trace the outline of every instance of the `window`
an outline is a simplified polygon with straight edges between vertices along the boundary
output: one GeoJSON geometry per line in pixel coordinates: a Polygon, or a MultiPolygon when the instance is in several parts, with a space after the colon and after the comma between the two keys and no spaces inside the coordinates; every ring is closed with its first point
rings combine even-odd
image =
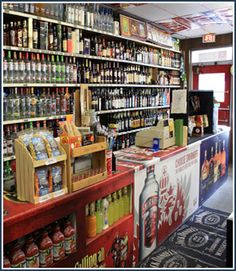
{"type": "Polygon", "coordinates": [[[213,62],[228,61],[232,61],[232,47],[224,47],[222,48],[208,49],[204,50],[200,50],[192,51],[192,63],[200,63],[213,62]]]}
{"type": "Polygon", "coordinates": [[[199,74],[199,90],[213,90],[214,92],[214,98],[219,102],[224,102],[225,96],[224,92],[225,88],[225,73],[207,73],[203,74],[199,74]]]}

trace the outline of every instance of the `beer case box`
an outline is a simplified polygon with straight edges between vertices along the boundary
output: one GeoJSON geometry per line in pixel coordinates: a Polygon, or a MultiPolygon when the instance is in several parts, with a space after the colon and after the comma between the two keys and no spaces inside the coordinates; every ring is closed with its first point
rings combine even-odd
{"type": "Polygon", "coordinates": [[[70,193],[76,191],[94,184],[103,180],[107,177],[106,160],[106,153],[107,145],[105,137],[100,137],[100,136],[96,138],[96,143],[89,145],[75,148],[71,148],[69,144],[62,144],[62,148],[63,147],[67,155],[67,171],[68,189],[70,193]],[[77,174],[73,174],[75,159],[83,156],[87,156],[91,154],[91,166],[95,173],[93,176],[89,175],[87,170],[81,172],[77,174]],[[102,171],[98,173],[98,169],[102,169],[102,171]]]}
{"type": "Polygon", "coordinates": [[[34,160],[25,145],[18,139],[16,139],[15,142],[16,169],[16,180],[17,194],[17,198],[22,201],[28,201],[35,204],[43,202],[52,198],[54,198],[67,193],[68,192],[67,185],[67,174],[66,169],[67,171],[66,164],[67,156],[63,148],[59,145],[58,145],[61,155],[49,158],[45,160],[34,160]],[[35,195],[35,173],[37,168],[52,166],[56,166],[60,165],[62,168],[62,181],[63,179],[62,189],[54,192],[49,193],[43,196],[39,196],[35,195]]]}

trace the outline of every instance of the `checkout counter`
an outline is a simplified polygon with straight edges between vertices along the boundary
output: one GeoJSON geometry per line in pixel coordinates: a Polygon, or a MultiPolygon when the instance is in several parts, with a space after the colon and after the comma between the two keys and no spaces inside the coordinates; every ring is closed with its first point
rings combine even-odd
{"type": "MultiPolygon", "coordinates": [[[[156,151],[148,147],[152,146],[153,133],[155,129],[164,136],[165,132],[165,128],[155,127],[150,129],[150,137],[147,133],[140,133],[137,137],[136,145],[141,145],[145,143],[147,147],[141,147],[135,146],[119,151],[115,153],[118,167],[123,168],[134,168],[134,178],[134,257],[133,266],[136,266],[140,262],[156,248],[208,199],[224,182],[227,178],[228,172],[228,149],[230,128],[221,126],[215,134],[207,134],[203,137],[193,138],[192,142],[185,146],[172,146],[156,151]],[[159,229],[155,232],[155,228],[159,229]]],[[[165,147],[166,142],[160,141],[160,148],[165,147]]],[[[164,119],[160,124],[166,126],[164,119]]],[[[169,134],[170,138],[175,133],[169,134]]]]}

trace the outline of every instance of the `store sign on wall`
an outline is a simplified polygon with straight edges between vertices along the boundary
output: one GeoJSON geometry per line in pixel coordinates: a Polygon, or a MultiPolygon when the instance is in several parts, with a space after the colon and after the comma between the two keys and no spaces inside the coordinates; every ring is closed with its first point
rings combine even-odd
{"type": "Polygon", "coordinates": [[[215,41],[215,34],[213,33],[209,33],[202,36],[202,42],[205,43],[214,43],[215,41]]]}

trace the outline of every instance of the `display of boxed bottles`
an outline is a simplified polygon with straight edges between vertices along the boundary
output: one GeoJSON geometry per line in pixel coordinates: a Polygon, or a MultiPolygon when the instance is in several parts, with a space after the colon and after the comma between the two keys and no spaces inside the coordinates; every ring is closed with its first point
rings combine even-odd
{"type": "Polygon", "coordinates": [[[38,230],[27,235],[4,246],[4,268],[43,268],[51,266],[53,263],[58,262],[76,251],[76,223],[74,215],[70,215],[59,220],[38,230]]]}
{"type": "Polygon", "coordinates": [[[71,144],[62,143],[62,147],[63,147],[67,155],[67,175],[69,193],[86,187],[95,183],[99,182],[107,177],[106,160],[106,153],[107,145],[105,137],[96,136],[96,143],[90,145],[78,147],[71,148],[71,144]]]}
{"type": "Polygon", "coordinates": [[[95,202],[90,202],[92,203],[86,205],[85,216],[86,214],[86,234],[87,238],[91,238],[96,236],[98,234],[112,226],[116,222],[128,215],[132,212],[131,195],[131,186],[126,186],[119,190],[112,193],[101,199],[99,199],[95,202]]]}
{"type": "Polygon", "coordinates": [[[31,130],[21,135],[15,141],[16,169],[16,176],[17,198],[23,201],[28,201],[34,203],[39,203],[64,194],[67,193],[67,184],[66,161],[67,157],[65,152],[61,146],[54,140],[53,135],[45,131],[33,131],[31,130]]]}

